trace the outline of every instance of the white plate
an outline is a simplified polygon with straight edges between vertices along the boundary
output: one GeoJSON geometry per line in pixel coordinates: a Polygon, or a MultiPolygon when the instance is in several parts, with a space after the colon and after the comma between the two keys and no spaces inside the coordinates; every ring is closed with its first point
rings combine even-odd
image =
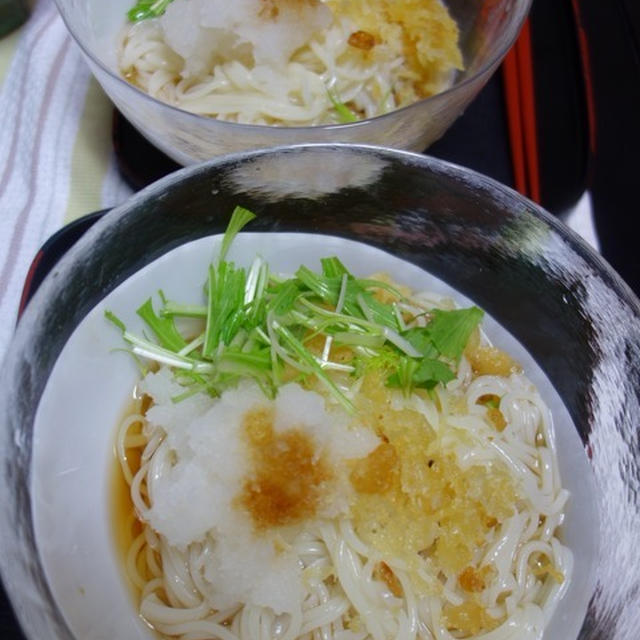
{"type": "MultiPolygon", "coordinates": [[[[110,478],[113,468],[113,446],[116,427],[128,404],[139,373],[130,355],[115,350],[124,346],[119,331],[104,318],[104,310],[111,310],[136,334],[144,330],[135,310],[161,287],[169,299],[196,303],[202,301],[208,265],[218,251],[221,235],[184,244],[144,268],[115,289],[90,312],[67,342],[52,372],[38,408],[34,428],[34,449],[32,486],[34,519],[38,546],[51,590],[74,635],[81,640],[145,639],[155,637],[138,616],[116,550],[110,511],[110,478]]],[[[536,384],[554,416],[560,467],[564,484],[571,492],[563,538],[575,555],[575,569],[571,584],[545,635],[545,640],[573,640],[579,632],[594,585],[598,542],[595,483],[580,440],[567,411],[551,384],[524,347],[488,316],[483,326],[490,339],[521,362],[528,377],[536,384]]],[[[292,273],[302,264],[318,270],[320,258],[336,254],[355,274],[366,275],[381,270],[415,290],[430,290],[454,297],[461,306],[473,303],[439,280],[415,266],[370,246],[336,237],[287,233],[244,233],[237,237],[228,258],[248,267],[256,253],[262,255],[277,272],[292,273]]]]}

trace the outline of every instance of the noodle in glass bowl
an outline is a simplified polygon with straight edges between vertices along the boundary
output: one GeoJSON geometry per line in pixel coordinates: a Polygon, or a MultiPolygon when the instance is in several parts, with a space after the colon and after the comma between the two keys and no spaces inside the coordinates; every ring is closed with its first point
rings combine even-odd
{"type": "MultiPolygon", "coordinates": [[[[528,11],[531,0],[500,0],[488,3],[470,3],[464,0],[450,0],[445,3],[451,20],[447,31],[458,31],[457,53],[449,52],[450,64],[438,66],[433,76],[414,91],[414,68],[401,60],[434,59],[445,57],[441,49],[383,53],[392,43],[415,42],[421,31],[398,32],[396,24],[412,25],[412,19],[393,15],[383,29],[378,18],[369,18],[365,30],[335,25],[326,39],[308,46],[310,35],[286,22],[282,29],[285,34],[302,36],[293,42],[294,51],[275,54],[283,38],[279,30],[262,32],[260,24],[244,30],[241,18],[238,29],[254,44],[254,60],[243,39],[239,44],[222,26],[232,21],[234,11],[227,7],[223,16],[215,9],[198,36],[186,31],[175,20],[201,1],[174,0],[160,17],[142,20],[130,29],[124,26],[134,0],[97,1],[55,0],[66,25],[84,53],[91,70],[115,105],[153,144],[184,166],[223,153],[288,144],[333,142],[375,144],[421,151],[441,136],[491,76],[516,37],[528,11]],[[212,52],[201,43],[222,32],[225,45],[212,52]],[[173,48],[168,47],[159,24],[167,25],[173,48]],[[295,54],[282,74],[278,59],[295,54]],[[224,64],[209,65],[211,57],[222,56],[224,64]],[[377,61],[375,73],[369,70],[368,55],[377,61]],[[346,61],[338,63],[335,56],[346,49],[346,61]],[[221,118],[209,117],[201,113],[219,114],[221,118]]],[[[352,19],[349,1],[332,0],[326,4],[308,0],[310,8],[342,7],[345,21],[352,19]]],[[[277,0],[275,15],[286,16],[285,8],[301,3],[277,0]]],[[[407,11],[415,11],[420,4],[407,0],[407,11]]],[[[315,16],[321,27],[326,26],[327,15],[315,16]]],[[[261,1],[245,0],[234,7],[261,1]]]]}
{"type": "MultiPolygon", "coordinates": [[[[1,576],[28,638],[154,638],[147,622],[168,637],[199,638],[302,637],[316,629],[334,637],[597,639],[632,640],[638,620],[635,533],[639,515],[632,489],[638,463],[631,450],[638,411],[636,380],[640,339],[638,301],[610,268],[562,224],[514,192],[470,171],[407,152],[348,145],[306,145],[232,155],[170,175],[106,215],[57,265],[26,308],[2,371],[0,448],[6,481],[0,488],[1,576]],[[155,305],[189,303],[190,322],[197,320],[209,263],[219,266],[208,287],[242,267],[253,273],[256,255],[271,267],[269,287],[248,287],[273,297],[265,337],[252,346],[237,332],[228,342],[242,349],[218,371],[209,364],[233,355],[194,323],[180,327],[187,344],[161,350],[160,368],[146,369],[143,390],[155,406],[134,405],[131,393],[142,376],[117,327],[126,328],[129,346],[150,354],[152,328],[169,329],[163,320],[146,328],[136,310],[151,295],[155,305]],[[324,346],[316,353],[296,347],[297,324],[320,319],[337,344],[365,347],[340,361],[327,349],[337,390],[284,374],[275,399],[269,397],[270,379],[246,373],[286,355],[288,365],[322,363],[324,346]],[[140,539],[125,544],[147,583],[133,591],[127,584],[128,563],[115,530],[114,480],[120,467],[113,450],[129,450],[132,501],[123,511],[151,527],[140,539]],[[498,362],[506,353],[520,365],[506,374],[482,374],[471,350],[457,358],[451,339],[480,318],[476,306],[484,310],[483,331],[498,362]],[[164,364],[181,365],[202,347],[192,379],[215,393],[205,398],[177,388],[164,364]],[[224,250],[221,236],[238,204],[257,214],[224,250]],[[411,494],[426,529],[412,531],[399,505],[411,494]],[[267,510],[261,497],[293,488],[298,497],[267,510]],[[416,387],[438,376],[442,383],[405,396],[400,389],[409,370],[416,387]],[[379,427],[369,433],[349,422],[349,415],[366,415],[379,427]],[[284,472],[285,483],[261,485],[264,467],[284,472]],[[424,480],[438,520],[429,522],[420,489],[424,480]],[[399,558],[386,552],[399,541],[420,553],[399,558]],[[506,513],[501,505],[511,485],[520,492],[506,513]],[[458,537],[476,522],[483,539],[458,537]],[[322,525],[297,531],[299,516],[322,525]],[[474,632],[470,612],[488,615],[474,632]],[[249,512],[259,535],[239,522],[249,512]],[[254,483],[243,483],[248,465],[255,465],[254,483]],[[201,509],[202,480],[213,481],[201,509]],[[175,422],[176,407],[193,415],[175,422]],[[209,548],[202,531],[217,530],[209,548]],[[403,416],[399,424],[387,419],[389,410],[403,416]],[[399,311],[384,320],[387,302],[399,311]],[[423,362],[417,370],[404,356],[423,362]],[[335,298],[320,305],[318,294],[335,298]],[[483,473],[498,469],[497,481],[483,473]],[[506,479],[508,468],[522,479],[506,479]],[[281,274],[301,279],[290,285],[281,274]],[[348,312],[346,326],[334,324],[348,312]],[[404,473],[421,468],[422,477],[404,473]]],[[[233,320],[218,328],[244,327],[233,320]]]]}

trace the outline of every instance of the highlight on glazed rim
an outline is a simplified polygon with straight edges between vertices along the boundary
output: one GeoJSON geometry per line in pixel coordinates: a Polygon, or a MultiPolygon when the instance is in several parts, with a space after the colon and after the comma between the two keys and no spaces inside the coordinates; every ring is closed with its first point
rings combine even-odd
{"type": "Polygon", "coordinates": [[[159,100],[197,114],[240,123],[301,126],[351,122],[380,115],[438,93],[448,87],[463,63],[458,43],[458,29],[441,0],[233,0],[141,0],[127,13],[128,22],[121,32],[118,45],[118,69],[127,80],[159,100]]]}
{"type": "Polygon", "coordinates": [[[302,265],[293,276],[274,273],[259,255],[247,269],[225,259],[235,235],[255,216],[239,206],[234,212],[216,257],[203,277],[203,301],[173,301],[159,293],[160,309],[149,299],[138,308],[149,335],[133,335],[111,311],[106,313],[143,369],[133,409],[121,423],[116,433],[117,470],[126,494],[123,561],[142,617],[161,636],[188,639],[336,639],[438,638],[539,639],[571,580],[573,555],[558,539],[568,492],[561,486],[550,412],[532,383],[511,356],[490,344],[481,329],[483,313],[478,307],[458,308],[453,300],[433,293],[411,291],[381,274],[362,279],[350,273],[337,256],[322,259],[319,272],[302,265]]]}

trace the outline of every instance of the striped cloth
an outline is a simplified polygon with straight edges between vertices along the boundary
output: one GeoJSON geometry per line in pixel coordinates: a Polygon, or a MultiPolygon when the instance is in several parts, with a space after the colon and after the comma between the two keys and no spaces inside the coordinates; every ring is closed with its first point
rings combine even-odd
{"type": "Polygon", "coordinates": [[[3,125],[0,133],[0,361],[12,336],[20,294],[29,265],[42,243],[65,223],[85,213],[120,203],[131,193],[119,176],[115,166],[110,138],[112,106],[90,74],[78,47],[71,40],[52,0],[37,0],[27,23],[19,30],[0,40],[0,111],[3,125]]]}

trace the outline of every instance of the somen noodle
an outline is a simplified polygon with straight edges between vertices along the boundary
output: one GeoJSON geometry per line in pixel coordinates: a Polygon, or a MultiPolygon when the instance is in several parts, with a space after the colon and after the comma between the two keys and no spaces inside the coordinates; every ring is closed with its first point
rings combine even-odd
{"type": "Polygon", "coordinates": [[[376,116],[440,92],[451,83],[455,71],[462,68],[457,26],[440,0],[234,0],[172,0],[163,15],[125,25],[118,46],[118,65],[123,76],[153,97],[194,113],[240,123],[303,126],[344,122],[376,116]]]}
{"type": "MultiPolygon", "coordinates": [[[[268,275],[263,291],[281,300],[295,286],[298,296],[285,313],[268,317],[263,339],[281,366],[275,394],[258,375],[224,365],[224,340],[211,358],[219,363],[215,374],[198,355],[199,371],[185,388],[185,374],[164,364],[146,375],[137,387],[137,406],[120,425],[115,442],[119,464],[130,491],[130,517],[135,534],[127,551],[126,574],[139,591],[139,614],[160,634],[184,639],[425,639],[480,638],[484,640],[539,639],[569,584],[573,554],[558,539],[568,493],[561,485],[551,414],[537,390],[511,356],[490,345],[477,325],[476,311],[456,309],[454,301],[432,293],[412,293],[380,276],[360,280],[343,273],[333,304],[315,308],[313,293],[304,293],[303,281],[315,285],[304,269],[291,280],[268,275]],[[381,346],[375,320],[385,307],[393,308],[401,328],[392,345],[381,346]],[[312,372],[281,329],[285,316],[323,373],[312,372]],[[353,315],[351,322],[372,331],[339,332],[356,287],[364,287],[356,297],[369,320],[353,315]],[[414,358],[422,363],[407,386],[405,369],[414,358]],[[322,325],[297,331],[293,324],[320,320],[322,325]]],[[[338,260],[323,262],[326,286],[340,268],[338,260]]],[[[182,357],[201,347],[206,338],[195,338],[180,350],[182,357]]],[[[210,279],[224,271],[222,258],[210,279]]],[[[139,349],[151,347],[128,337],[139,349]]],[[[286,309],[268,302],[266,309],[286,309]]],[[[165,310],[177,308],[165,300],[165,310]]]]}

